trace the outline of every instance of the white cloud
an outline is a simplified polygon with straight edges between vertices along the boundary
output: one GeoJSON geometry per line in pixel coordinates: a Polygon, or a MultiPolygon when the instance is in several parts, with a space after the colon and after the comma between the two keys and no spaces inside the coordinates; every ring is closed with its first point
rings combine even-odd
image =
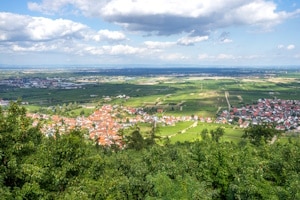
{"type": "Polygon", "coordinates": [[[39,53],[45,52],[49,52],[61,54],[62,53],[70,53],[75,54],[79,51],[80,51],[83,45],[77,42],[75,42],[71,40],[65,40],[59,39],[61,40],[47,41],[37,41],[9,42],[5,43],[5,49],[0,49],[1,54],[2,53],[13,53],[11,54],[18,53],[26,53],[41,52],[39,53]]]}
{"type": "Polygon", "coordinates": [[[220,42],[221,43],[230,43],[234,41],[230,39],[229,40],[230,34],[230,32],[224,32],[226,31],[222,32],[218,38],[218,39],[220,42]]]}
{"type": "Polygon", "coordinates": [[[248,56],[244,56],[240,57],[240,59],[244,59],[251,60],[263,58],[265,57],[262,55],[246,55],[248,56]]]}
{"type": "Polygon", "coordinates": [[[168,54],[160,56],[161,61],[162,60],[169,61],[171,61],[185,60],[189,59],[189,57],[184,55],[180,53],[170,53],[172,54],[168,54]]]}
{"type": "Polygon", "coordinates": [[[232,43],[234,41],[232,40],[227,38],[221,41],[223,43],[232,43]]]}
{"type": "Polygon", "coordinates": [[[125,55],[138,56],[149,55],[156,52],[145,48],[143,48],[120,44],[112,45],[102,44],[103,42],[120,41],[126,40],[126,36],[122,32],[116,31],[111,31],[106,29],[97,31],[95,31],[83,24],[74,22],[70,20],[58,19],[55,20],[42,17],[31,17],[31,16],[0,12],[0,43],[1,41],[0,49],[1,53],[10,53],[12,54],[17,53],[21,54],[38,52],[36,53],[50,52],[58,54],[81,55],[81,56],[88,55],[119,56],[125,55]]]}
{"type": "Polygon", "coordinates": [[[267,29],[279,23],[291,15],[291,14],[284,12],[276,12],[276,6],[277,5],[272,2],[268,1],[247,1],[247,2],[233,10],[232,11],[225,14],[224,17],[223,23],[247,24],[252,25],[259,25],[267,29]]]}
{"type": "Polygon", "coordinates": [[[55,45],[47,45],[44,43],[37,43],[33,44],[29,46],[21,46],[17,44],[13,44],[11,47],[11,51],[12,50],[15,52],[29,52],[27,51],[36,52],[40,52],[53,50],[57,50],[57,46],[55,45]]]}
{"type": "Polygon", "coordinates": [[[286,46],[281,44],[277,46],[278,49],[282,49],[291,50],[295,49],[297,47],[293,44],[288,45],[286,46]]]}
{"type": "Polygon", "coordinates": [[[195,36],[193,37],[189,36],[187,37],[183,37],[179,39],[175,42],[167,42],[149,41],[145,41],[144,43],[148,48],[153,49],[158,49],[167,48],[171,47],[175,45],[190,46],[194,45],[196,43],[208,40],[209,37],[207,36],[195,36]]]}
{"type": "Polygon", "coordinates": [[[53,20],[51,19],[40,17],[34,17],[10,13],[0,12],[0,33],[2,41],[41,41],[52,40],[62,38],[82,38],[87,28],[85,25],[68,20],[60,19],[53,20]]]}
{"type": "Polygon", "coordinates": [[[216,58],[219,59],[223,60],[224,59],[234,59],[236,58],[232,55],[228,54],[219,54],[219,56],[218,54],[216,58]]]}
{"type": "MultiPolygon", "coordinates": [[[[20,15],[12,13],[0,12],[0,41],[6,48],[8,52],[55,52],[60,53],[62,52],[67,53],[80,54],[84,51],[80,48],[85,48],[87,44],[94,41],[101,42],[121,41],[126,39],[126,37],[122,32],[116,31],[103,30],[95,31],[83,24],[63,19],[52,19],[41,17],[33,17],[25,15],[20,15]]],[[[121,52],[118,49],[122,48],[122,46],[112,47],[111,52],[102,50],[104,52],[111,54],[121,52]]],[[[128,46],[123,47],[123,51],[129,54],[136,51],[128,46]]],[[[92,53],[93,49],[91,49],[92,53]]]]}
{"type": "Polygon", "coordinates": [[[83,24],[64,19],[52,19],[41,17],[33,17],[25,15],[20,15],[12,13],[0,12],[0,41],[48,41],[60,39],[85,39],[97,41],[116,41],[125,40],[126,36],[122,32],[116,31],[103,30],[95,31],[83,24]]]}
{"type": "Polygon", "coordinates": [[[91,46],[85,47],[81,53],[82,54],[89,53],[87,54],[96,55],[140,55],[146,51],[146,49],[142,48],[135,47],[127,45],[116,45],[110,46],[106,45],[108,46],[103,46],[99,47],[91,46]]]}
{"type": "Polygon", "coordinates": [[[198,55],[198,59],[201,60],[212,58],[212,57],[205,53],[206,54],[202,54],[198,55]]]}
{"type": "Polygon", "coordinates": [[[87,38],[90,38],[95,41],[99,42],[100,41],[104,41],[102,40],[107,41],[105,40],[114,41],[118,41],[125,40],[126,38],[126,37],[122,32],[116,31],[111,31],[104,29],[106,30],[101,30],[94,34],[88,35],[87,38]]]}
{"type": "Polygon", "coordinates": [[[146,48],[153,49],[157,49],[168,48],[173,46],[177,43],[173,42],[165,42],[149,41],[145,41],[144,44],[148,47],[146,48]]]}
{"type": "Polygon", "coordinates": [[[134,47],[127,45],[116,45],[114,46],[105,46],[103,47],[109,54],[113,55],[117,55],[121,54],[124,55],[135,54],[139,54],[145,51],[145,49],[141,48],[134,47]]]}
{"type": "Polygon", "coordinates": [[[201,42],[207,40],[208,40],[209,37],[207,36],[197,36],[193,37],[186,37],[180,38],[177,42],[177,44],[182,45],[188,46],[193,45],[196,43],[201,42]]]}
{"type": "Polygon", "coordinates": [[[189,2],[177,0],[162,0],[158,1],[140,0],[108,0],[104,1],[94,0],[43,0],[41,4],[35,3],[28,3],[29,9],[46,13],[56,12],[70,12],[81,13],[87,16],[100,17],[107,21],[116,23],[121,25],[129,30],[151,32],[161,35],[167,35],[185,32],[197,35],[206,35],[210,30],[239,25],[256,25],[261,27],[265,30],[269,30],[274,26],[280,23],[284,20],[300,13],[300,9],[293,12],[277,11],[277,6],[274,2],[265,0],[218,0],[214,1],[198,0],[189,1],[189,2]]]}
{"type": "Polygon", "coordinates": [[[75,13],[76,14],[81,13],[87,16],[91,16],[98,15],[99,11],[104,5],[106,3],[105,1],[95,0],[42,0],[42,3],[30,2],[28,4],[28,8],[33,11],[44,12],[42,13],[49,14],[58,13],[62,14],[67,13],[67,14],[71,13],[75,13]]]}
{"type": "Polygon", "coordinates": [[[210,55],[206,53],[202,53],[204,54],[199,54],[198,57],[199,60],[215,60],[213,61],[220,60],[242,60],[240,61],[249,60],[253,60],[263,58],[263,56],[261,55],[253,55],[237,56],[229,54],[222,53],[217,55],[210,55]]]}
{"type": "Polygon", "coordinates": [[[295,45],[291,44],[287,46],[287,48],[286,46],[287,50],[291,50],[295,49],[295,45]]]}
{"type": "Polygon", "coordinates": [[[98,55],[102,55],[104,54],[104,50],[102,48],[91,46],[87,47],[86,47],[82,49],[82,50],[77,53],[81,55],[85,54],[98,55]]]}

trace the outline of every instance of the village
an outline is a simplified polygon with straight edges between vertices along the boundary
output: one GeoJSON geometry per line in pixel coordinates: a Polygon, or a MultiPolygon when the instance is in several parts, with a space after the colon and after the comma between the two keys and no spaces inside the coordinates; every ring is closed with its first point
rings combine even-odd
{"type": "MultiPolygon", "coordinates": [[[[119,134],[119,130],[121,129],[130,127],[138,123],[160,123],[164,125],[174,125],[180,121],[194,121],[199,119],[195,116],[176,116],[178,117],[170,116],[165,116],[159,117],[152,115],[150,115],[143,111],[143,109],[138,108],[126,107],[115,105],[106,104],[100,108],[94,111],[94,113],[87,117],[81,116],[76,118],[72,118],[64,117],[56,115],[51,116],[49,115],[37,113],[28,113],[27,116],[34,119],[34,125],[41,121],[47,121],[47,123],[43,123],[42,127],[42,131],[45,135],[49,136],[53,136],[57,132],[61,133],[65,133],[77,127],[88,131],[89,138],[95,141],[101,145],[109,145],[115,144],[120,145],[121,137],[119,134]],[[123,112],[127,113],[127,117],[119,117],[119,114],[123,112]]],[[[205,118],[206,122],[211,123],[213,119],[209,118],[205,118]]]]}
{"type": "Polygon", "coordinates": [[[88,84],[104,83],[108,82],[117,81],[121,82],[126,80],[133,79],[128,77],[112,76],[106,77],[108,76],[88,76],[86,77],[70,77],[66,78],[58,77],[52,77],[40,78],[36,77],[22,78],[9,78],[0,80],[0,85],[2,85],[12,87],[28,89],[30,88],[51,89],[79,89],[83,87],[88,84]]]}
{"type": "Polygon", "coordinates": [[[51,115],[29,113],[28,116],[32,118],[36,119],[35,124],[42,119],[43,120],[48,120],[50,123],[44,123],[42,127],[42,132],[48,136],[53,136],[56,131],[63,133],[71,130],[77,127],[88,131],[89,138],[101,145],[110,145],[115,144],[120,145],[121,137],[118,130],[133,126],[138,123],[159,123],[165,126],[171,126],[181,121],[197,121],[205,123],[238,124],[240,128],[247,128],[250,124],[255,125],[265,123],[274,123],[277,130],[287,131],[290,130],[300,130],[299,122],[300,110],[300,101],[291,100],[269,99],[259,99],[257,104],[253,105],[248,105],[244,107],[240,108],[233,107],[230,111],[225,110],[215,119],[210,117],[192,116],[172,116],[162,115],[159,117],[155,115],[149,115],[140,108],[127,107],[107,104],[96,110],[89,117],[80,116],[76,118],[69,118],[56,115],[50,116],[51,115]],[[120,117],[120,113],[127,113],[125,117],[120,117]]]}
{"type": "Polygon", "coordinates": [[[233,107],[230,111],[224,110],[216,120],[217,123],[231,123],[237,122],[241,128],[247,128],[250,124],[255,125],[265,123],[270,123],[274,124],[276,129],[284,131],[295,130],[300,131],[300,100],[292,100],[270,99],[266,99],[262,98],[257,101],[257,104],[249,105],[239,108],[233,107]]]}
{"type": "Polygon", "coordinates": [[[53,78],[10,78],[12,79],[8,79],[0,80],[0,85],[4,85],[12,87],[21,88],[31,88],[50,89],[55,89],[59,88],[60,89],[78,89],[85,85],[82,83],[77,83],[73,82],[73,79],[53,78]]]}

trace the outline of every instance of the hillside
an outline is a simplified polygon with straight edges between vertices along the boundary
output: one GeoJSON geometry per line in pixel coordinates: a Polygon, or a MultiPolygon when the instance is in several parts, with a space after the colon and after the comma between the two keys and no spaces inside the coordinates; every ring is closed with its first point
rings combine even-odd
{"type": "MultiPolygon", "coordinates": [[[[145,139],[140,134],[137,128],[127,139],[123,149],[113,146],[109,148],[104,146],[95,145],[94,141],[85,138],[84,132],[75,128],[66,134],[57,133],[51,137],[45,137],[39,130],[39,126],[32,126],[32,120],[26,117],[26,110],[16,103],[12,103],[7,111],[1,110],[0,117],[0,150],[1,154],[0,173],[0,195],[2,199],[292,199],[300,199],[299,175],[300,169],[300,140],[291,140],[284,142],[277,140],[272,144],[268,143],[265,137],[250,138],[249,133],[254,133],[251,129],[245,134],[246,138],[237,144],[230,142],[220,142],[218,138],[222,136],[222,129],[202,133],[203,140],[201,141],[171,144],[166,141],[163,146],[155,144],[152,135],[145,139]]],[[[261,133],[270,133],[265,129],[260,129],[261,133]]]]}

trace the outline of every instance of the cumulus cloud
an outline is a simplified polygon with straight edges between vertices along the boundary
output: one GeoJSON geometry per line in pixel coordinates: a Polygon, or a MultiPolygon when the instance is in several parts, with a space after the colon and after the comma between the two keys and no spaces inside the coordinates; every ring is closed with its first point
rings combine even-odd
{"type": "Polygon", "coordinates": [[[146,51],[146,49],[144,48],[140,48],[127,45],[115,45],[109,46],[111,45],[107,45],[105,46],[97,47],[93,46],[89,46],[82,49],[81,54],[102,55],[139,55],[146,51]]]}
{"type": "Polygon", "coordinates": [[[263,56],[261,55],[252,55],[238,56],[230,54],[222,53],[221,53],[217,55],[210,55],[206,53],[202,53],[204,54],[199,54],[198,57],[199,60],[220,60],[218,61],[223,60],[253,60],[261,58],[263,58],[263,56]]]}
{"type": "Polygon", "coordinates": [[[116,31],[112,31],[108,30],[104,29],[106,30],[101,30],[94,34],[91,34],[86,37],[89,38],[95,41],[104,41],[102,40],[118,41],[125,40],[126,38],[126,37],[122,32],[116,31]]]}
{"type": "Polygon", "coordinates": [[[180,53],[170,53],[172,54],[168,54],[160,56],[161,61],[162,60],[169,61],[174,61],[185,60],[189,59],[189,57],[184,55],[180,53]]]}
{"type": "Polygon", "coordinates": [[[286,47],[288,51],[289,50],[295,49],[295,45],[291,44],[292,45],[289,45],[286,47]]]}
{"type": "Polygon", "coordinates": [[[229,32],[222,32],[219,37],[220,38],[218,38],[221,43],[230,43],[234,41],[230,39],[229,40],[230,34],[229,32]]]}
{"type": "Polygon", "coordinates": [[[100,17],[107,21],[119,24],[128,30],[149,32],[160,35],[168,35],[180,33],[191,33],[194,35],[207,35],[211,30],[221,28],[240,25],[254,25],[259,26],[266,30],[270,29],[284,20],[300,13],[300,9],[293,12],[277,11],[275,2],[264,0],[218,0],[214,1],[198,0],[189,1],[189,2],[177,0],[162,0],[158,1],[140,0],[108,0],[104,1],[92,0],[43,0],[42,3],[36,3],[30,2],[28,5],[29,9],[46,13],[57,12],[62,12],[65,10],[71,10],[73,12],[81,13],[87,16],[100,17]]]}
{"type": "Polygon", "coordinates": [[[223,40],[222,39],[222,43],[232,43],[234,41],[232,40],[227,38],[223,40]]]}
{"type": "Polygon", "coordinates": [[[200,54],[198,55],[198,59],[201,60],[212,58],[214,57],[210,56],[209,55],[205,53],[206,54],[200,54]]]}
{"type": "Polygon", "coordinates": [[[278,49],[282,49],[291,50],[295,49],[297,47],[293,44],[288,45],[286,46],[281,44],[277,46],[278,49]]]}
{"type": "Polygon", "coordinates": [[[189,36],[187,37],[183,37],[179,39],[175,42],[167,42],[149,41],[145,41],[144,43],[148,48],[153,49],[158,49],[167,48],[171,47],[175,45],[186,46],[192,46],[199,42],[205,41],[208,40],[209,37],[207,36],[195,36],[193,37],[189,36]]]}
{"type": "Polygon", "coordinates": [[[68,40],[58,39],[60,40],[46,41],[28,41],[8,42],[3,42],[5,49],[0,49],[1,54],[2,53],[20,53],[18,54],[40,52],[40,53],[45,52],[49,53],[47,52],[60,53],[58,54],[64,53],[68,53],[77,54],[77,52],[81,50],[84,45],[79,42],[77,42],[73,40],[68,40]]]}
{"type": "MultiPolygon", "coordinates": [[[[122,32],[116,31],[102,30],[96,31],[83,24],[63,19],[52,19],[41,17],[35,17],[4,12],[0,12],[0,42],[6,46],[6,52],[62,52],[76,54],[83,51],[81,49],[85,47],[87,42],[88,43],[92,41],[109,43],[114,42],[119,42],[126,39],[126,37],[122,32]]],[[[111,53],[119,53],[118,49],[122,48],[122,46],[112,48],[111,53]]],[[[123,47],[124,52],[134,52],[134,49],[127,47],[123,47]]]]}
{"type": "Polygon", "coordinates": [[[17,44],[12,44],[10,47],[11,50],[15,52],[36,52],[51,51],[59,49],[57,44],[46,44],[43,42],[40,43],[37,43],[28,45],[24,44],[23,45],[17,44]]]}
{"type": "Polygon", "coordinates": [[[218,54],[216,58],[218,59],[222,59],[220,60],[225,59],[234,59],[236,58],[232,55],[228,54],[219,54],[219,56],[218,54]]]}
{"type": "Polygon", "coordinates": [[[148,47],[146,48],[153,49],[157,49],[168,48],[173,46],[176,45],[176,42],[166,42],[150,41],[145,41],[144,44],[148,47]]]}
{"type": "Polygon", "coordinates": [[[205,53],[203,54],[199,54],[198,57],[199,60],[204,60],[208,59],[215,60],[223,60],[236,59],[236,57],[232,55],[228,54],[220,53],[222,54],[214,55],[209,55],[205,53]]]}
{"type": "Polygon", "coordinates": [[[208,40],[209,37],[207,36],[196,36],[194,37],[186,37],[180,38],[177,42],[177,44],[186,46],[190,46],[195,44],[196,43],[203,41],[208,40]]]}
{"type": "Polygon", "coordinates": [[[109,54],[113,55],[117,55],[121,54],[126,55],[139,54],[145,51],[145,49],[141,48],[134,47],[127,45],[117,45],[113,46],[104,46],[103,49],[109,54]]]}
{"type": "Polygon", "coordinates": [[[20,15],[12,13],[0,12],[0,41],[36,41],[34,42],[43,41],[50,41],[60,39],[88,39],[96,41],[116,41],[125,40],[126,36],[122,33],[117,31],[113,31],[105,30],[95,31],[83,24],[64,19],[52,19],[41,17],[33,17],[25,15],[20,15]]]}
{"type": "Polygon", "coordinates": [[[58,19],[54,20],[46,18],[40,17],[34,17],[10,13],[0,12],[0,39],[3,41],[47,41],[56,39],[61,38],[83,38],[83,32],[88,29],[85,25],[68,20],[62,19],[58,19]]]}

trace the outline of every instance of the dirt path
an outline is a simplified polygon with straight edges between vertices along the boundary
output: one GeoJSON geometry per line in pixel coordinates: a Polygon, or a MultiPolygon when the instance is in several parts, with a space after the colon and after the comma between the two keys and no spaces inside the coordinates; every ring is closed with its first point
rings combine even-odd
{"type": "Polygon", "coordinates": [[[270,144],[275,144],[273,143],[277,140],[277,136],[275,135],[270,142],[270,144]]]}
{"type": "Polygon", "coordinates": [[[193,128],[194,128],[198,125],[198,121],[195,121],[193,124],[186,128],[174,134],[166,136],[163,136],[163,138],[167,138],[166,137],[170,138],[179,134],[185,133],[188,129],[193,128]]]}
{"type": "Polygon", "coordinates": [[[218,111],[217,109],[216,114],[218,114],[222,107],[218,107],[218,111]]]}
{"type": "Polygon", "coordinates": [[[230,103],[228,99],[229,95],[229,92],[227,91],[225,91],[225,96],[228,106],[228,111],[230,111],[231,107],[230,103]]]}

